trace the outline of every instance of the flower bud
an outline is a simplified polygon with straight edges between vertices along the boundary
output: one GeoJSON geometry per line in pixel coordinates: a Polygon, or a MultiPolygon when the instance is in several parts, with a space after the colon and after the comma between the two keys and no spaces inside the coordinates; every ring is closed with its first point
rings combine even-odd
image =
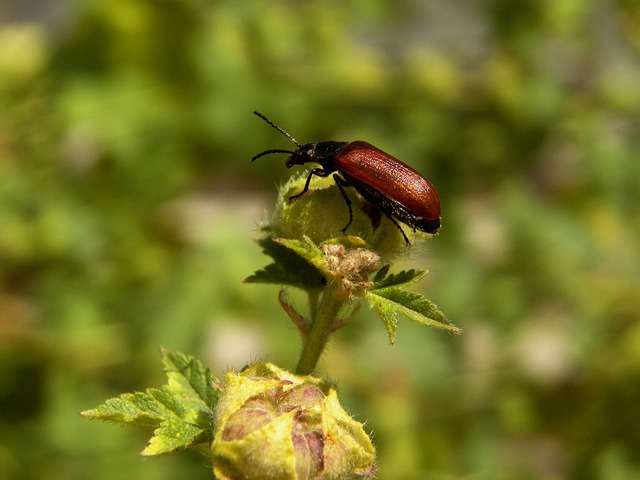
{"type": "MultiPolygon", "coordinates": [[[[276,211],[270,226],[276,236],[301,240],[306,236],[319,245],[328,240],[347,235],[359,236],[369,244],[382,256],[394,256],[405,247],[404,238],[395,224],[376,207],[359,196],[353,188],[345,187],[345,191],[351,200],[352,221],[344,234],[342,230],[349,221],[349,208],[333,177],[314,178],[308,191],[292,202],[288,198],[303,191],[307,175],[300,176],[293,176],[280,190],[276,211]]],[[[411,231],[405,227],[405,232],[411,237],[411,231]]]]}
{"type": "Polygon", "coordinates": [[[255,479],[267,480],[346,479],[369,478],[375,473],[374,448],[362,425],[351,418],[340,405],[334,387],[319,379],[309,376],[296,376],[271,364],[259,363],[248,367],[240,373],[227,373],[223,396],[216,410],[216,430],[212,448],[215,477],[224,480],[255,479]]]}

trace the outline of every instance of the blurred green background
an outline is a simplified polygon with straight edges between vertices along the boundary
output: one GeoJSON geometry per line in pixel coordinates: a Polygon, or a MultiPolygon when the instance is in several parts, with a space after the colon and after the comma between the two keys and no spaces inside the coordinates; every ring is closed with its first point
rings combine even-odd
{"type": "Polygon", "coordinates": [[[147,460],[139,456],[149,433],[83,420],[77,413],[115,395],[164,383],[158,352],[160,345],[201,357],[217,375],[259,357],[293,368],[299,348],[298,336],[277,304],[277,287],[242,285],[242,279],[269,262],[252,241],[275,198],[276,186],[289,175],[280,156],[249,163],[251,156],[267,148],[292,148],[287,140],[250,113],[257,108],[301,140],[366,140],[416,167],[438,188],[443,206],[443,228],[402,266],[432,270],[418,288],[466,331],[459,338],[402,321],[395,346],[389,346],[381,321],[365,308],[332,345],[319,370],[338,382],[344,403],[376,435],[381,479],[640,479],[640,4],[635,0],[416,0],[292,1],[270,0],[24,0],[0,3],[0,479],[211,479],[210,460],[200,452],[147,460]]]}

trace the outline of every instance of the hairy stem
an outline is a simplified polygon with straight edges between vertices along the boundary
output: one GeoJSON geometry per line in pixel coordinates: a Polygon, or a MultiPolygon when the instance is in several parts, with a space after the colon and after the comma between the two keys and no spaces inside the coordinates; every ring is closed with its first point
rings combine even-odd
{"type": "Polygon", "coordinates": [[[335,323],[339,321],[339,312],[347,300],[336,287],[328,286],[324,292],[315,312],[311,319],[312,323],[309,333],[304,340],[303,348],[301,354],[296,370],[296,374],[301,375],[307,375],[313,372],[322,353],[326,347],[330,336],[335,331],[334,327],[335,323]]]}

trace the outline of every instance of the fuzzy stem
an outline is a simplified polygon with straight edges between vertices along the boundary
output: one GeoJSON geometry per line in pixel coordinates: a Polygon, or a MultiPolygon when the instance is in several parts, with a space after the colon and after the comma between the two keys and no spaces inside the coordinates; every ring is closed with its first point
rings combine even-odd
{"type": "Polygon", "coordinates": [[[301,375],[307,375],[313,372],[322,353],[326,347],[331,333],[336,330],[332,327],[339,319],[338,314],[345,303],[346,299],[335,286],[328,286],[324,292],[320,301],[317,307],[316,315],[312,318],[312,325],[308,335],[304,339],[303,349],[296,370],[296,374],[301,375]]]}

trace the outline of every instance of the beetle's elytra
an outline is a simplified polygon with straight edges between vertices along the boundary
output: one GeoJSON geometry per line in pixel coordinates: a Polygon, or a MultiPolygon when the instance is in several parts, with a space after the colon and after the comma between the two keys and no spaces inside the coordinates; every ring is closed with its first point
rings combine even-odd
{"type": "Polygon", "coordinates": [[[328,177],[331,173],[346,202],[349,210],[349,221],[341,231],[345,233],[352,222],[353,216],[350,201],[343,188],[352,186],[368,201],[377,206],[400,229],[407,244],[409,240],[396,219],[414,229],[433,234],[440,229],[441,204],[436,191],[432,184],[409,166],[387,153],[364,141],[344,142],[328,141],[307,143],[302,145],[291,135],[259,112],[254,113],[287,137],[297,146],[297,150],[272,149],[264,151],[254,156],[251,161],[266,155],[276,153],[286,153],[290,155],[286,161],[287,168],[308,163],[318,163],[320,167],[313,168],[308,175],[303,191],[289,198],[294,200],[307,192],[312,176],[328,177]]]}

